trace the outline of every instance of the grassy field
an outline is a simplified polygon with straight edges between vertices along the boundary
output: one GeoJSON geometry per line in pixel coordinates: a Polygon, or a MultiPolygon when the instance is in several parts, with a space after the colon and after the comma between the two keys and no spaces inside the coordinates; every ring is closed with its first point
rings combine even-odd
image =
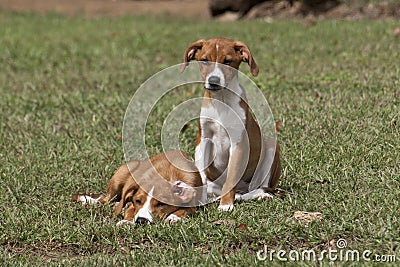
{"type": "MultiPolygon", "coordinates": [[[[259,261],[256,252],[265,248],[302,251],[312,249],[317,253],[335,247],[336,239],[345,238],[349,249],[361,251],[369,250],[378,255],[396,255],[400,262],[400,215],[399,208],[400,180],[400,39],[392,36],[392,29],[400,23],[375,21],[342,22],[326,20],[308,28],[297,22],[276,22],[269,24],[261,21],[225,23],[196,22],[166,18],[136,17],[87,19],[54,15],[22,15],[2,12],[0,16],[0,172],[1,177],[0,212],[0,262],[6,265],[73,265],[216,266],[280,265],[279,259],[259,261]],[[238,203],[235,211],[227,214],[217,212],[215,203],[202,208],[193,217],[172,226],[161,222],[145,227],[115,227],[117,219],[108,205],[85,208],[69,201],[71,194],[78,192],[102,192],[112,174],[124,160],[120,136],[125,110],[136,89],[151,75],[168,66],[180,63],[186,46],[196,39],[225,35],[248,43],[260,68],[260,75],[254,79],[267,98],[276,119],[283,120],[283,129],[278,138],[282,146],[283,174],[279,187],[293,194],[267,202],[238,203]],[[323,213],[323,220],[306,226],[293,222],[294,211],[314,211],[323,213]]],[[[183,140],[186,151],[193,150],[195,127],[191,124],[183,140]]],[[[288,262],[287,265],[319,265],[315,262],[288,262]]],[[[174,103],[172,99],[163,103],[167,112],[174,103]]],[[[335,265],[360,263],[335,261],[335,265]]],[[[187,92],[177,92],[180,98],[187,97],[187,92]]],[[[322,265],[331,265],[326,257],[322,265]]],[[[249,72],[243,65],[241,71],[249,72]]]]}

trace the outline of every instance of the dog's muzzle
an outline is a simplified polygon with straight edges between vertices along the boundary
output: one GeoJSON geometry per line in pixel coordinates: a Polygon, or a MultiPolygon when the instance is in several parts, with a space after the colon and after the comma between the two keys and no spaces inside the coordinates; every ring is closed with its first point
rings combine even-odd
{"type": "Polygon", "coordinates": [[[220,77],[213,75],[214,76],[210,76],[207,80],[205,87],[207,90],[214,91],[219,90],[223,88],[223,84],[222,86],[220,77]]]}

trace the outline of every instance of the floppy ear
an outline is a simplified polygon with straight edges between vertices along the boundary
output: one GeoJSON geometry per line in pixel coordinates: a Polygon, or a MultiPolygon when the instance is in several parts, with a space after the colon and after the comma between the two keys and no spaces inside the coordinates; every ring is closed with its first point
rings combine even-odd
{"type": "Polygon", "coordinates": [[[140,165],[140,161],[135,160],[128,163],[120,166],[110,180],[107,187],[107,192],[106,196],[100,201],[103,203],[113,200],[115,197],[115,200],[120,199],[121,195],[122,195],[125,184],[129,183],[132,181],[132,177],[131,172],[135,169],[140,165]]]}
{"type": "Polygon", "coordinates": [[[139,189],[139,185],[135,182],[129,186],[128,189],[123,192],[120,202],[115,206],[115,214],[118,215],[121,213],[123,208],[124,208],[128,198],[133,196],[138,190],[139,189]]]}
{"type": "Polygon", "coordinates": [[[235,43],[235,50],[239,52],[241,54],[243,63],[244,62],[247,62],[250,67],[250,70],[253,76],[257,76],[259,71],[259,69],[251,54],[250,50],[247,45],[242,42],[238,41],[236,42],[235,43]]]}
{"type": "Polygon", "coordinates": [[[184,56],[183,64],[180,67],[180,72],[183,72],[188,64],[188,62],[196,58],[195,57],[196,52],[202,48],[205,41],[206,40],[201,39],[191,44],[186,50],[184,56]]]}

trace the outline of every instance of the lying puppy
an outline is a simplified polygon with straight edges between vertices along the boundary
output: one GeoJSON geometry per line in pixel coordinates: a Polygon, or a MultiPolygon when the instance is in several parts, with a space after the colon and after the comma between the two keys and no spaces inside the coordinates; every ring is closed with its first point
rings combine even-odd
{"type": "Polygon", "coordinates": [[[200,205],[202,180],[195,166],[181,151],[174,150],[162,153],[143,161],[132,161],[125,165],[121,165],[108,183],[106,195],[98,194],[85,195],[79,194],[72,195],[72,201],[80,202],[84,205],[98,203],[104,204],[113,201],[119,201],[115,207],[115,212],[118,216],[125,207],[124,220],[120,221],[117,225],[128,223],[148,224],[153,221],[153,218],[158,218],[171,223],[176,222],[189,215],[195,211],[195,206],[200,205]]]}

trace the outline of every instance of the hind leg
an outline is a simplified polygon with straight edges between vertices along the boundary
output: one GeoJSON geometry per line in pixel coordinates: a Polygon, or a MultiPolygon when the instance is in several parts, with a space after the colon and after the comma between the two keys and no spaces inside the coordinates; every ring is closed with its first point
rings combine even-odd
{"type": "Polygon", "coordinates": [[[261,189],[256,189],[252,191],[242,195],[237,194],[235,197],[235,200],[242,201],[247,201],[255,199],[262,199],[266,200],[274,198],[273,197],[273,195],[269,193],[264,191],[264,189],[259,188],[261,189]]]}

